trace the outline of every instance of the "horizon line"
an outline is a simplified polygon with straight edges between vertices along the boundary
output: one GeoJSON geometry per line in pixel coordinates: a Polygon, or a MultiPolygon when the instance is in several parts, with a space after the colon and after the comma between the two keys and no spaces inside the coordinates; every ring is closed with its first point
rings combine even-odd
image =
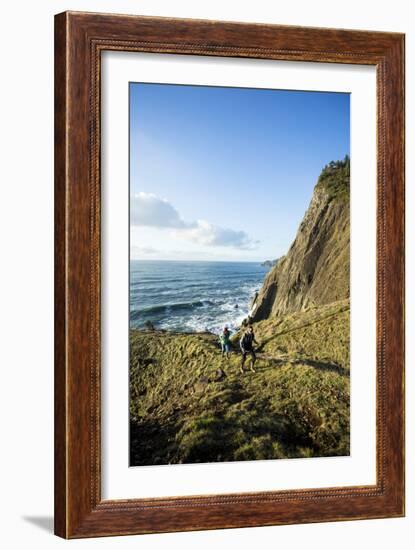
{"type": "Polygon", "coordinates": [[[130,258],[129,262],[136,261],[140,261],[149,262],[153,261],[168,262],[195,262],[206,263],[210,262],[235,263],[262,263],[266,261],[275,261],[273,260],[234,260],[212,259],[207,260],[179,259],[164,259],[150,258],[152,259],[146,258],[147,259],[141,258],[130,258]]]}

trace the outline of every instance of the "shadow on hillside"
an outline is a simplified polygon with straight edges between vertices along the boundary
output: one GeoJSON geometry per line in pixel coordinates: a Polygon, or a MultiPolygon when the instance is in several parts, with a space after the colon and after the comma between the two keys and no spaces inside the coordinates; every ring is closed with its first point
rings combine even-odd
{"type": "Polygon", "coordinates": [[[162,424],[154,419],[149,418],[138,423],[130,422],[130,466],[166,464],[166,452],[171,445],[178,430],[177,423],[173,421],[162,424]]]}
{"type": "Polygon", "coordinates": [[[255,366],[256,371],[260,372],[277,367],[281,367],[288,364],[292,366],[299,366],[304,365],[312,367],[324,372],[334,372],[341,375],[345,375],[349,372],[343,367],[335,363],[313,360],[306,358],[299,357],[294,359],[286,357],[281,358],[277,358],[265,355],[264,355],[259,352],[257,356],[259,360],[255,366]],[[268,362],[269,364],[264,364],[264,361],[268,362]]]}
{"type": "MultiPolygon", "coordinates": [[[[130,425],[131,440],[130,466],[138,466],[168,464],[188,464],[222,462],[229,462],[240,460],[287,458],[288,452],[285,446],[288,439],[304,446],[310,443],[303,433],[297,432],[285,415],[277,414],[271,410],[260,405],[258,411],[254,407],[242,408],[234,412],[232,417],[227,418],[223,412],[209,413],[205,416],[201,415],[195,417],[183,418],[184,422],[162,427],[158,421],[150,420],[130,425]]],[[[226,402],[226,409],[229,409],[232,399],[226,402]]]]}
{"type": "Polygon", "coordinates": [[[308,359],[302,359],[296,363],[306,364],[304,365],[310,366],[322,371],[327,372],[334,372],[343,375],[347,373],[346,369],[340,365],[333,363],[326,363],[321,361],[317,361],[308,359]]]}

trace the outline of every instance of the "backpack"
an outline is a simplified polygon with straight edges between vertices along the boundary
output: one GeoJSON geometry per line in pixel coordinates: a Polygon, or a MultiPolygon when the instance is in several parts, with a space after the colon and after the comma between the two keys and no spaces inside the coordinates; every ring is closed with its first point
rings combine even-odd
{"type": "Polygon", "coordinates": [[[242,342],[241,342],[244,349],[248,349],[248,350],[252,348],[253,338],[254,340],[254,335],[247,332],[246,332],[243,337],[242,342]]]}

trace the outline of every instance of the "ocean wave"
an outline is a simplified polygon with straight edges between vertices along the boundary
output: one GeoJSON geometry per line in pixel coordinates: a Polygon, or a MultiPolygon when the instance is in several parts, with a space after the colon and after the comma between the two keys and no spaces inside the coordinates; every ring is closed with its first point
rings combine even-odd
{"type": "Polygon", "coordinates": [[[151,314],[156,314],[172,312],[183,311],[188,311],[197,308],[205,307],[214,305],[214,301],[206,300],[204,301],[200,301],[186,302],[170,304],[156,305],[141,309],[140,311],[136,310],[132,310],[130,313],[130,317],[134,320],[140,319],[143,315],[148,316],[151,314]]]}
{"type": "Polygon", "coordinates": [[[224,326],[228,326],[233,332],[239,329],[248,312],[248,308],[244,307],[234,308],[233,304],[221,304],[221,306],[216,306],[195,308],[185,314],[181,312],[175,313],[171,312],[166,315],[162,314],[156,324],[158,328],[169,330],[174,330],[190,332],[197,332],[206,331],[218,334],[223,330],[224,326]]]}
{"type": "Polygon", "coordinates": [[[261,285],[264,277],[264,270],[258,266],[242,264],[236,266],[220,264],[203,264],[203,270],[197,267],[193,269],[179,264],[153,263],[154,272],[150,275],[149,270],[131,271],[130,290],[130,319],[131,327],[140,328],[145,326],[146,321],[151,321],[157,328],[175,331],[206,331],[219,333],[226,324],[232,330],[238,330],[243,319],[247,317],[252,298],[261,285]]]}

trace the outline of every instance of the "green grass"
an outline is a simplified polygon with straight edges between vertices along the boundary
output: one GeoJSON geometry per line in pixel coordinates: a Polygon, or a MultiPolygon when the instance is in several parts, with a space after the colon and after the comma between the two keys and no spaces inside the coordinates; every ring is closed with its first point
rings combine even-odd
{"type": "Polygon", "coordinates": [[[343,201],[349,200],[350,192],[350,159],[347,155],[343,160],[333,161],[324,167],[318,179],[317,188],[324,188],[328,194],[330,200],[336,199],[343,201]]]}
{"type": "Polygon", "coordinates": [[[255,324],[256,337],[259,342],[256,372],[239,373],[240,357],[236,344],[229,360],[222,358],[216,336],[209,334],[189,334],[154,331],[131,331],[130,405],[131,449],[131,464],[164,464],[349,455],[349,302],[344,301],[255,324]],[[222,378],[216,374],[221,368],[227,375],[222,378]]]}

